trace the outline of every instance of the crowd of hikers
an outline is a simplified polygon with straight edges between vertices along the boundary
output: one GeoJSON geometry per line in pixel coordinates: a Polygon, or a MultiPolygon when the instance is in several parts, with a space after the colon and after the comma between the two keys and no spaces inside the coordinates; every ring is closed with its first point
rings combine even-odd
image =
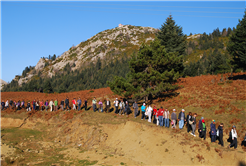
{"type": "MultiPolygon", "coordinates": [[[[156,105],[153,108],[150,104],[146,106],[145,102],[141,105],[139,113],[139,108],[137,102],[135,101],[132,106],[133,110],[133,115],[135,119],[141,112],[141,120],[147,120],[151,123],[152,122],[158,126],[169,128],[169,126],[176,129],[176,124],[178,124],[179,129],[183,129],[186,124],[187,128],[187,132],[196,138],[195,132],[198,120],[198,128],[199,137],[205,140],[206,138],[207,129],[205,120],[202,116],[200,120],[197,119],[197,113],[193,113],[189,112],[185,117],[185,111],[186,110],[182,109],[177,116],[176,109],[173,109],[171,116],[168,109],[161,107],[157,109],[156,105]]],[[[19,101],[13,101],[12,99],[1,102],[1,111],[8,108],[17,110],[26,109],[27,112],[32,110],[39,111],[56,111],[59,109],[65,111],[71,110],[71,109],[80,111],[83,107],[86,111],[88,110],[87,105],[88,103],[86,98],[84,101],[82,106],[82,99],[80,98],[77,99],[73,98],[72,103],[72,109],[70,106],[69,100],[68,96],[65,100],[61,100],[59,104],[57,99],[53,101],[53,100],[40,101],[35,99],[31,102],[29,100],[25,106],[25,100],[19,101]]],[[[210,126],[210,130],[209,134],[211,138],[211,142],[214,143],[218,140],[220,145],[224,147],[223,136],[223,123],[221,123],[216,130],[215,120],[212,120],[210,126]]],[[[115,109],[114,113],[116,114],[129,116],[132,112],[130,107],[128,101],[121,100],[121,101],[117,99],[113,102],[115,109]]],[[[95,96],[92,101],[92,107],[94,112],[103,112],[107,113],[111,112],[111,103],[109,99],[106,100],[104,110],[103,107],[103,101],[99,100],[97,103],[95,96]]],[[[236,150],[237,146],[237,132],[236,127],[237,126],[233,125],[231,130],[229,136],[228,142],[230,142],[229,148],[234,147],[236,150]]],[[[246,133],[241,145],[246,147],[246,133]]]]}

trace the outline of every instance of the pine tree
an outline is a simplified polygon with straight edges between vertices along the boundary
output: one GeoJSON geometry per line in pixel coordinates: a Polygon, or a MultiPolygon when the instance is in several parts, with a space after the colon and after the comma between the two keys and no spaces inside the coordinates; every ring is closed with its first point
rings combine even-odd
{"type": "Polygon", "coordinates": [[[147,101],[151,96],[158,95],[163,92],[176,89],[178,87],[175,85],[173,85],[180,76],[183,71],[183,67],[182,60],[183,56],[179,56],[177,52],[173,53],[174,52],[166,52],[165,46],[161,45],[161,41],[159,39],[155,39],[150,46],[144,45],[144,43],[141,47],[136,57],[133,53],[131,61],[129,62],[130,68],[130,73],[128,74],[126,79],[116,76],[113,82],[108,82],[109,85],[112,91],[117,94],[125,97],[129,97],[131,96],[136,99],[143,99],[143,98],[147,101]]]}
{"type": "Polygon", "coordinates": [[[175,22],[172,17],[171,14],[166,20],[166,22],[161,26],[160,30],[157,35],[158,39],[160,39],[161,43],[161,45],[165,46],[166,52],[178,52],[178,55],[183,55],[185,54],[186,46],[186,35],[183,34],[182,27],[179,26],[175,24],[175,22]]]}
{"type": "Polygon", "coordinates": [[[44,92],[47,93],[52,93],[53,91],[51,84],[52,83],[48,80],[47,80],[44,85],[44,92]]]}
{"type": "Polygon", "coordinates": [[[242,20],[239,20],[239,22],[235,30],[232,34],[229,39],[229,42],[227,48],[228,52],[232,55],[233,58],[232,65],[234,65],[234,68],[240,68],[246,70],[246,11],[245,14],[242,20]]]}

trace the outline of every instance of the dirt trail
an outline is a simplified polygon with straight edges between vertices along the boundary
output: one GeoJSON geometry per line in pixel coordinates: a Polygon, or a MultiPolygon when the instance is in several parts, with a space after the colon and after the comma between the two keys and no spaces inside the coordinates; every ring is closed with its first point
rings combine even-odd
{"type": "Polygon", "coordinates": [[[1,128],[10,127],[19,127],[23,122],[23,120],[19,119],[7,118],[1,117],[1,128]]]}
{"type": "MultiPolygon", "coordinates": [[[[101,131],[107,134],[108,136],[106,140],[98,145],[94,145],[93,149],[81,153],[81,151],[76,148],[71,148],[62,152],[64,154],[68,157],[75,158],[82,160],[85,159],[98,160],[97,164],[116,165],[120,164],[122,162],[131,165],[138,165],[142,164],[147,165],[195,165],[199,164],[214,165],[238,165],[238,161],[245,161],[245,153],[240,153],[236,151],[222,152],[222,157],[218,154],[212,146],[210,150],[207,150],[206,145],[200,141],[194,141],[194,136],[188,135],[190,138],[190,144],[185,145],[181,145],[185,140],[183,136],[179,134],[170,135],[170,131],[157,127],[149,126],[129,121],[124,124],[116,125],[105,124],[100,126],[101,131]],[[200,162],[198,155],[202,156],[200,162]],[[195,147],[191,146],[197,144],[195,147]]],[[[82,126],[77,129],[82,131],[85,126],[82,126]]],[[[74,134],[73,137],[77,137],[74,134]]]]}

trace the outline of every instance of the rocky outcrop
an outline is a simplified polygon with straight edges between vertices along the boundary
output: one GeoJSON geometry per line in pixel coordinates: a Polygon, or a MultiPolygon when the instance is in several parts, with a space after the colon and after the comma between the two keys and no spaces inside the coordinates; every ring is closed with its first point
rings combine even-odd
{"type": "Polygon", "coordinates": [[[0,90],[1,90],[3,86],[7,84],[7,82],[3,81],[5,80],[0,79],[0,90]]]}

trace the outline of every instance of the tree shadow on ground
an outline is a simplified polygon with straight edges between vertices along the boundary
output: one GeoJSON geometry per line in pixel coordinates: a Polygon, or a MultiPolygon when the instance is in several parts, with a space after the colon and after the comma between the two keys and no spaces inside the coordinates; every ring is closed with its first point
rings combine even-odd
{"type": "Polygon", "coordinates": [[[246,80],[246,74],[242,74],[244,75],[238,75],[227,78],[230,80],[246,80]]]}

